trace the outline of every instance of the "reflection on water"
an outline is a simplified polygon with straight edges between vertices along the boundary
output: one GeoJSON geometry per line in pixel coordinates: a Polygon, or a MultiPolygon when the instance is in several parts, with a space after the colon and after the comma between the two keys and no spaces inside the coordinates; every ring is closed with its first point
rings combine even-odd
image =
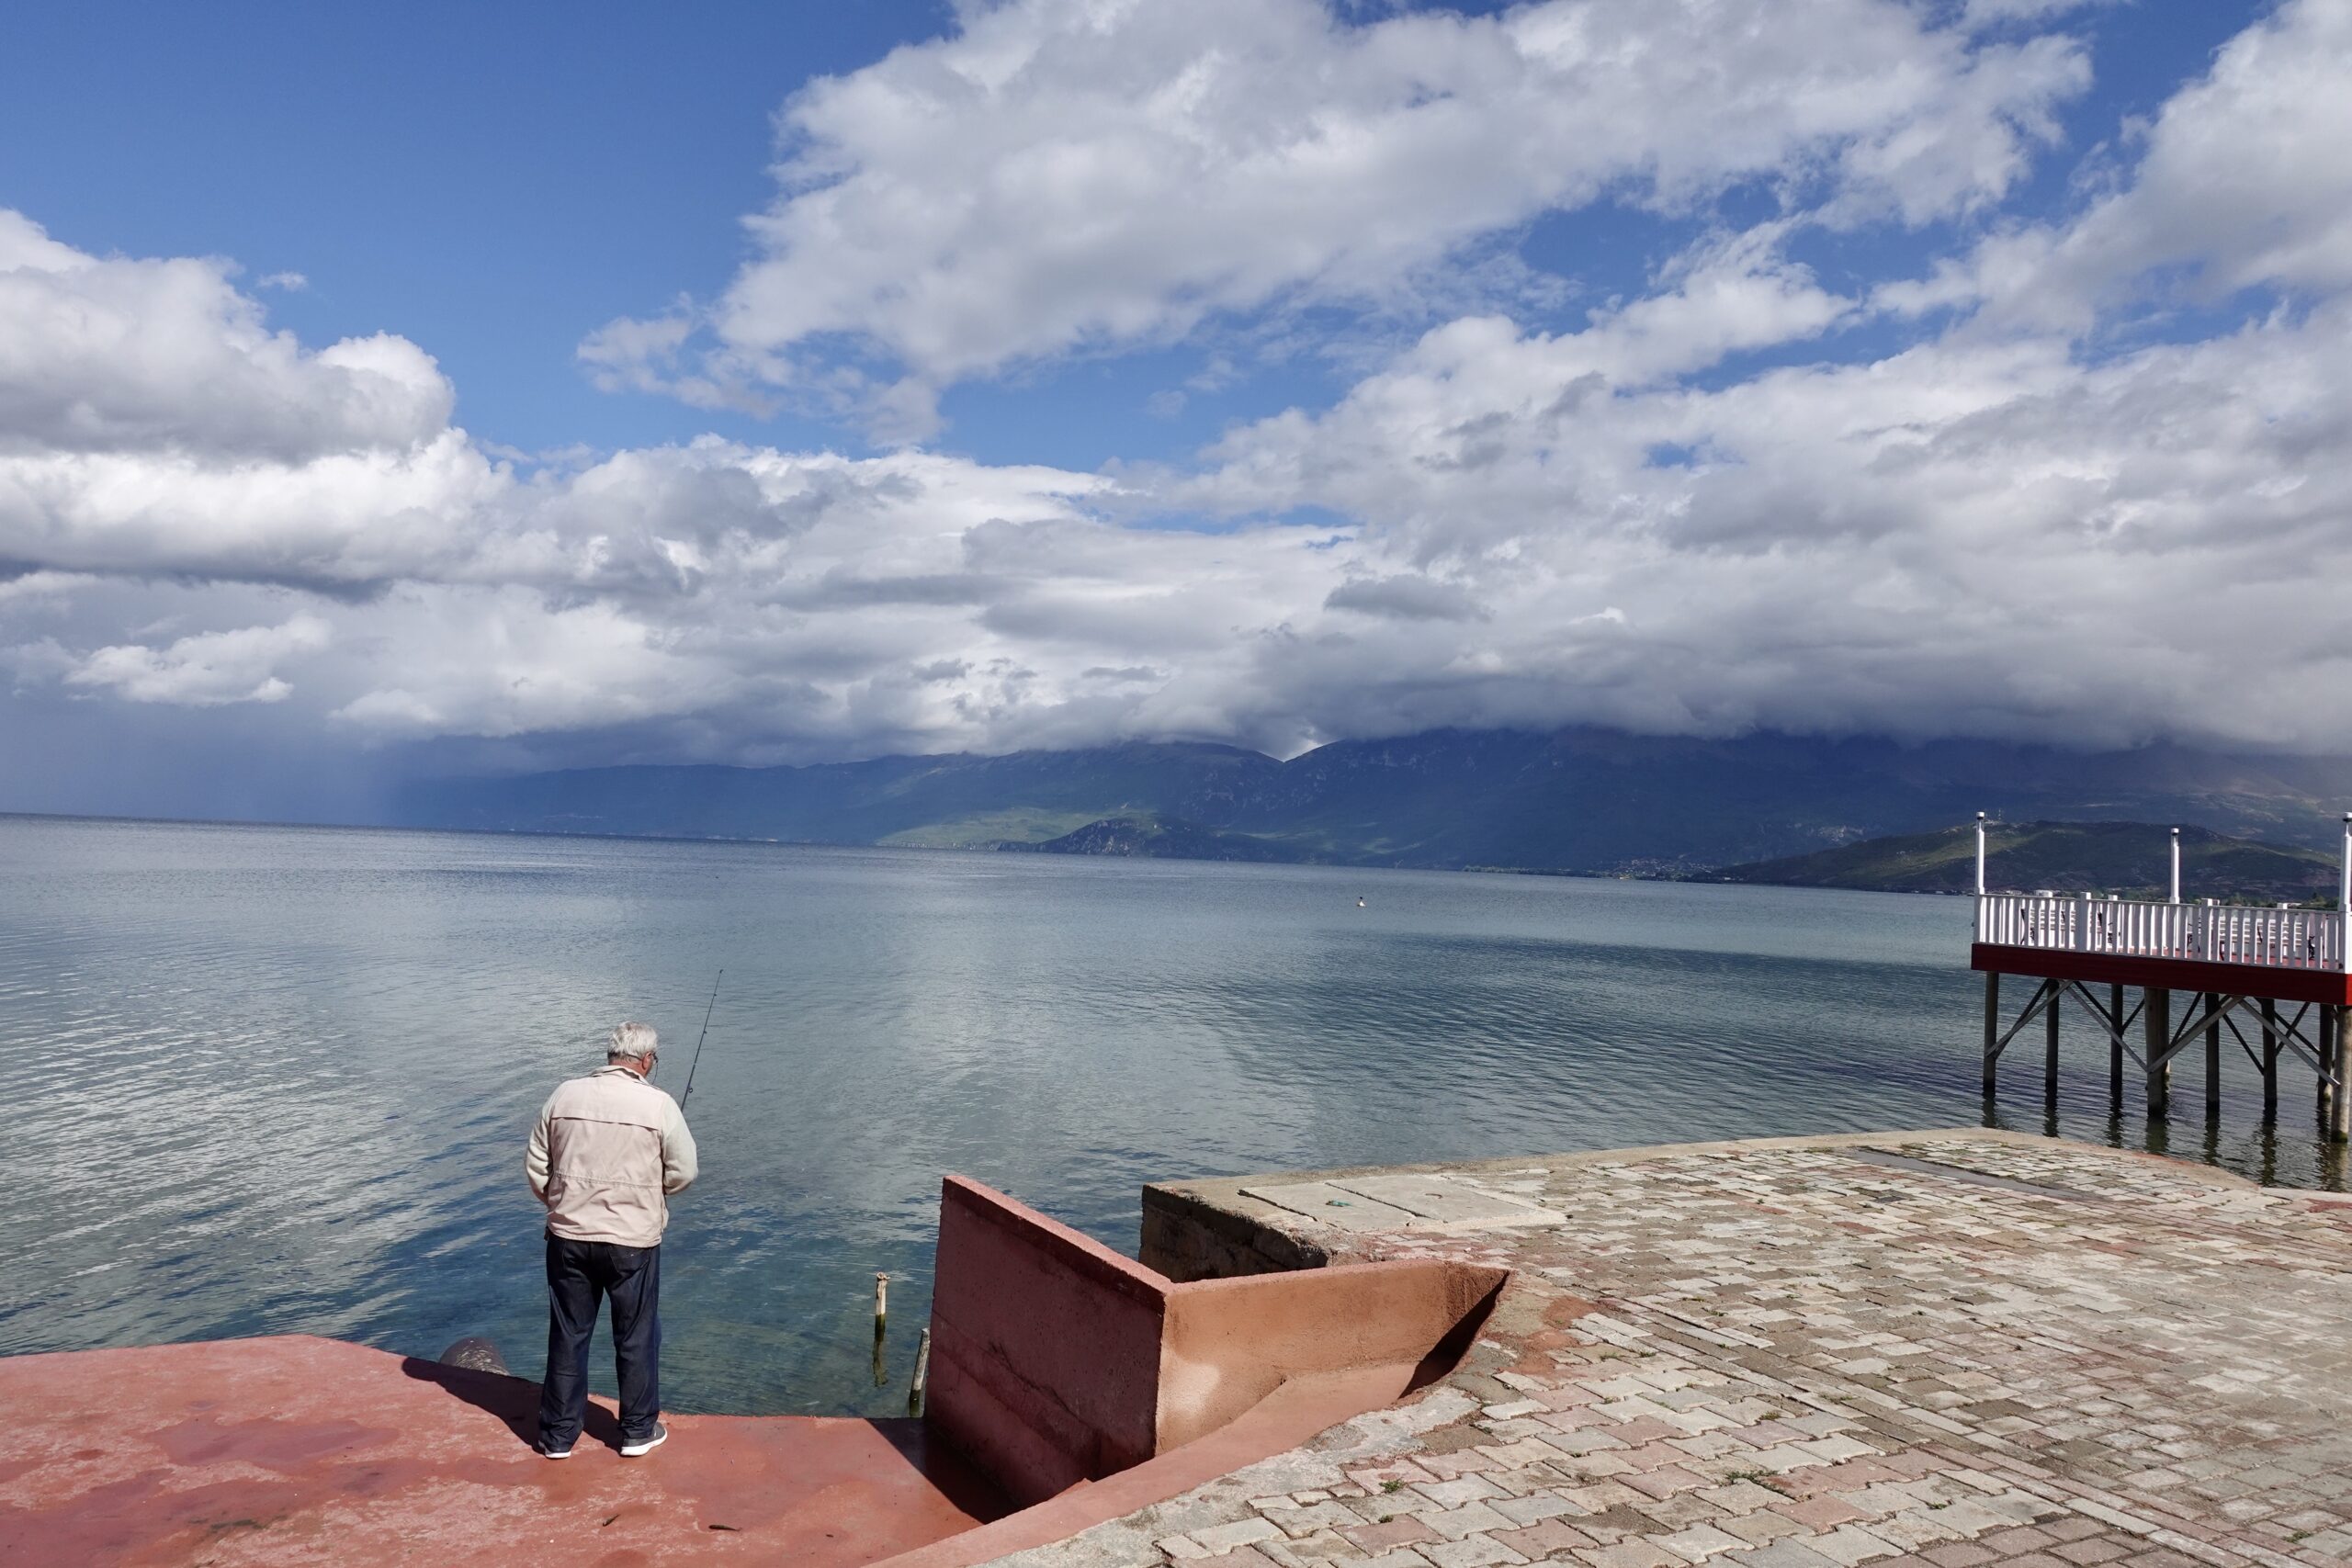
{"type": "MultiPolygon", "coordinates": [[[[1751,1134],[1978,1122],[1981,988],[1966,969],[1966,901],[1702,886],[1037,857],[0,818],[0,1043],[17,1068],[0,1352],[299,1330],[431,1355],[462,1334],[489,1334],[520,1371],[537,1371],[543,1325],[537,1211],[520,1175],[523,1135],[552,1083],[594,1063],[601,1032],[626,1015],[662,1026],[680,1077],[715,970],[727,969],[691,1107],[706,1177],[680,1203],[665,1264],[665,1394],[678,1409],[888,1413],[902,1408],[915,1329],[927,1320],[929,1249],[939,1173],[964,1170],[1131,1250],[1140,1183],[1163,1177],[1518,1154],[1751,1134]],[[893,1273],[891,1336],[876,1386],[870,1323],[873,1273],[893,1273]]],[[[2198,1063],[2177,1071],[2169,1127],[2109,1106],[2104,1041],[2070,1028],[2060,1097],[2044,1104],[2039,1058],[2010,1067],[1993,1121],[2209,1159],[2278,1183],[2341,1185],[2314,1134],[2308,1076],[2285,1075],[2279,1135],[2262,1134],[2255,1075],[2227,1070],[2222,1119],[2207,1130],[2198,1063]]]]}

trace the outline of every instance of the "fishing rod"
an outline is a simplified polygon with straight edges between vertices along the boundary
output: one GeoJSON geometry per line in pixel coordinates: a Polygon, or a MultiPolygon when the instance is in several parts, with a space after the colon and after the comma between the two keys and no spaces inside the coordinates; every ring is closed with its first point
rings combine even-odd
{"type": "Polygon", "coordinates": [[[706,1012],[706,1017],[694,1056],[690,1061],[689,1075],[679,1102],[681,1112],[690,1098],[695,1071],[697,1066],[703,1044],[707,1037],[711,1015],[724,974],[723,966],[718,973],[706,1012]]]}

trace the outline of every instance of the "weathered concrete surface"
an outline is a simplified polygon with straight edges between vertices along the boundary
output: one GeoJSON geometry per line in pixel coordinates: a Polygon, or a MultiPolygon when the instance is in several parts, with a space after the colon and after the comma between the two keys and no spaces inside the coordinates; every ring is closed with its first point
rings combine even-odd
{"type": "Polygon", "coordinates": [[[1567,1213],[1564,1227],[1465,1233],[1347,1231],[1244,1195],[1242,1188],[1375,1174],[1358,1171],[1160,1186],[1146,1194],[1146,1261],[1179,1276],[1396,1258],[1444,1258],[1519,1270],[1461,1370],[1411,1402],[1335,1427],[1308,1444],[1072,1538],[1001,1559],[1029,1568],[1182,1562],[1193,1568],[1375,1562],[1385,1568],[1471,1568],[1550,1558],[1601,1568],[2153,1568],[2342,1562],[2352,1551],[2352,1208],[2317,1194],[2267,1190],[2208,1168],[2023,1135],[1962,1131],[1777,1140],[1418,1168],[1567,1213]]]}
{"type": "Polygon", "coordinates": [[[1441,1174],[1391,1172],[1322,1180],[1251,1186],[1242,1189],[1243,1195],[1346,1231],[1382,1231],[1442,1228],[1485,1228],[1500,1223],[1557,1224],[1561,1216],[1523,1201],[1455,1181],[1441,1174]]]}
{"type": "Polygon", "coordinates": [[[528,1450],[538,1388],[533,1382],[412,1360],[334,1340],[287,1337],[0,1359],[0,1563],[11,1568],[336,1565],[489,1563],[514,1560],[628,1568],[658,1562],[858,1564],[948,1536],[1002,1511],[993,1494],[951,1457],[927,1451],[919,1422],[671,1416],[672,1441],[641,1460],[618,1457],[616,1419],[606,1403],[592,1404],[587,1431],[569,1460],[551,1463],[528,1450]]]}

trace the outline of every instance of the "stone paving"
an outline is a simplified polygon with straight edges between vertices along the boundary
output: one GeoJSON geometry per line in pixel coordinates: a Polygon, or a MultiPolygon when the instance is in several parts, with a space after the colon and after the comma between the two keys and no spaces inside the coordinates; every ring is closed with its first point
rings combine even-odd
{"type": "Polygon", "coordinates": [[[1418,1397],[1175,1500],[1004,1562],[1037,1568],[1180,1562],[1189,1568],[1363,1563],[1386,1568],[1465,1568],[1552,1559],[1601,1568],[2142,1568],[2342,1562],[2352,1545],[2352,1204],[2265,1189],[2207,1168],[2018,1134],[1966,1132],[1765,1142],[1443,1168],[1455,1180],[1564,1212],[1565,1225],[1537,1230],[1342,1234],[1239,1194],[1244,1182],[1190,1184],[1177,1193],[1279,1235],[1276,1245],[1340,1261],[1437,1255],[1510,1266],[1518,1275],[1462,1368],[1418,1397]]]}

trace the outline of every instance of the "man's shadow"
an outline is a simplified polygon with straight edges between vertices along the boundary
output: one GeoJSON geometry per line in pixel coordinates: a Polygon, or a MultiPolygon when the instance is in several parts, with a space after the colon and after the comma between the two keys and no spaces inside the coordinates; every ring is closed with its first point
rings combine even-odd
{"type": "MultiPolygon", "coordinates": [[[[403,1359],[401,1369],[408,1377],[436,1384],[457,1399],[496,1416],[526,1446],[537,1441],[540,1384],[510,1375],[444,1364],[412,1357],[403,1359]]],[[[622,1438],[616,1416],[592,1400],[587,1406],[582,1437],[617,1449],[622,1438]]]]}

